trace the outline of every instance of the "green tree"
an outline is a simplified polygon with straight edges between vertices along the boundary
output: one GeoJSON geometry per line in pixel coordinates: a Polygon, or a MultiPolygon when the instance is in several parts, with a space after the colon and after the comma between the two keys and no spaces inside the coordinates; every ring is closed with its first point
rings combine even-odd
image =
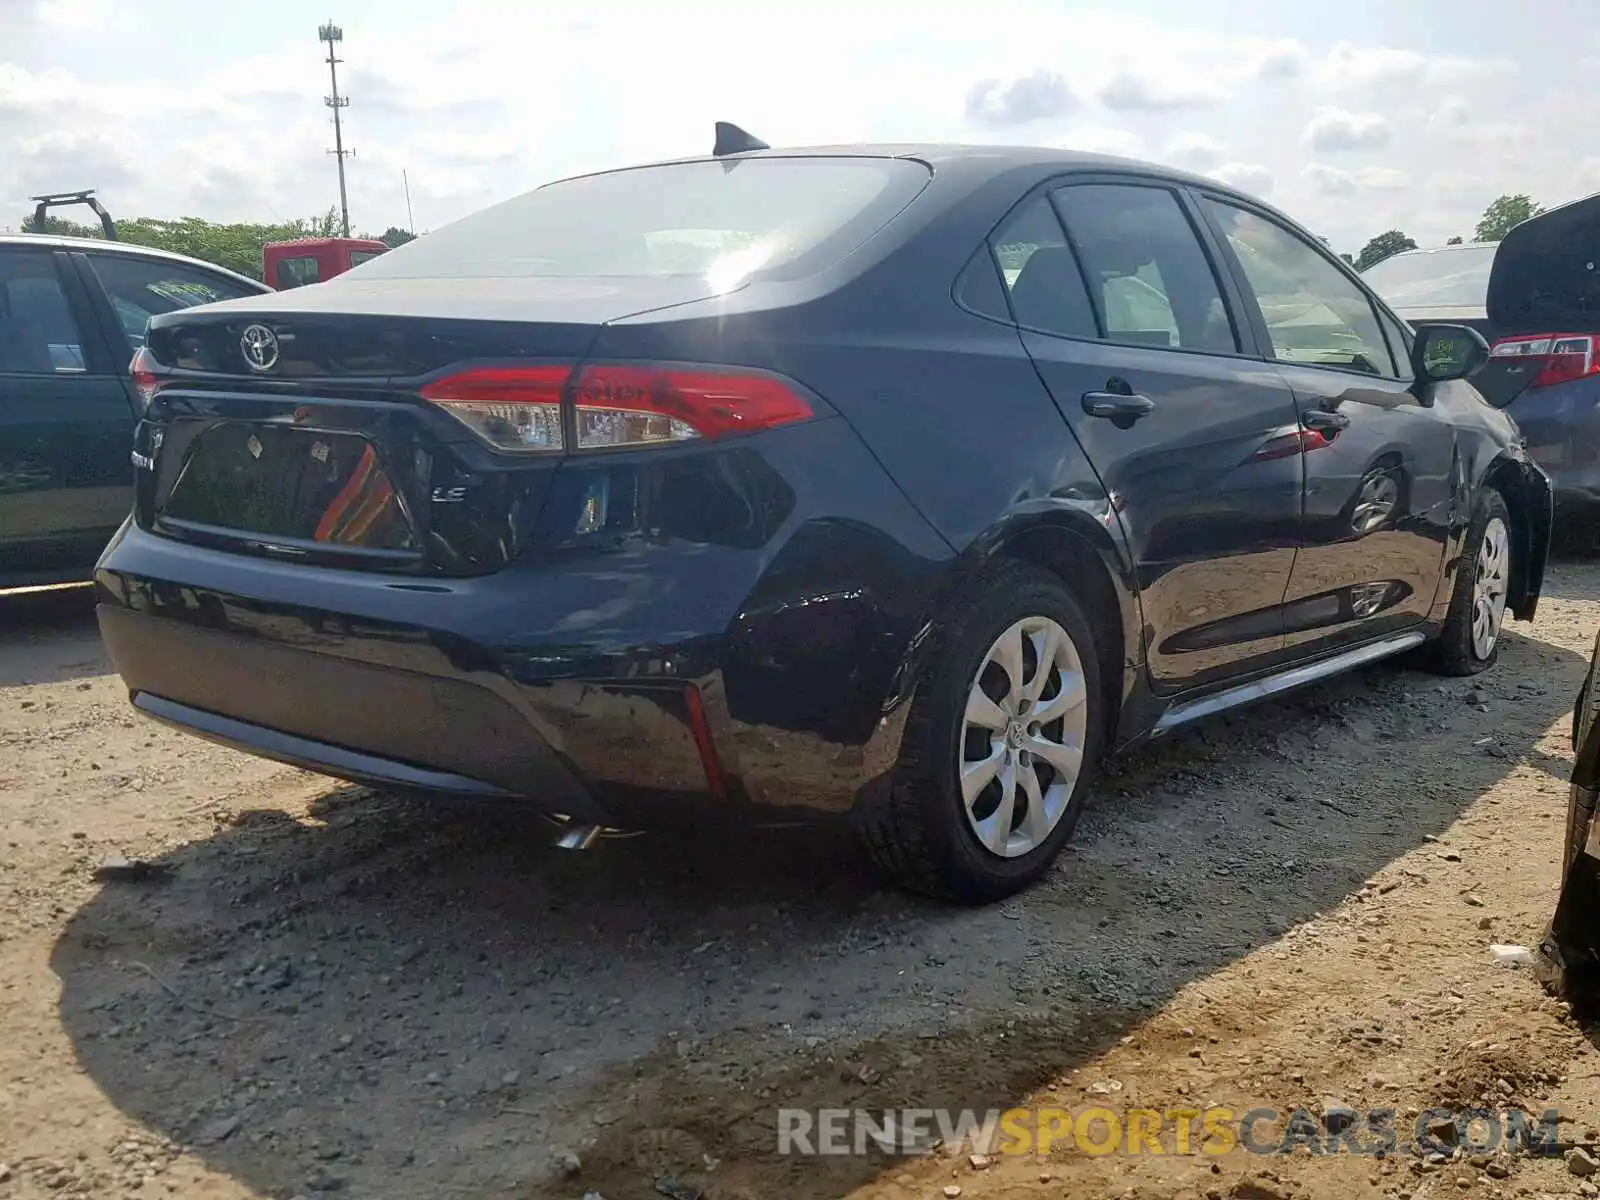
{"type": "Polygon", "coordinates": [[[1514,227],[1542,213],[1544,209],[1525,194],[1499,196],[1485,210],[1482,218],[1477,224],[1474,240],[1480,242],[1499,242],[1514,227]]]}
{"type": "Polygon", "coordinates": [[[376,238],[392,249],[414,240],[416,235],[397,226],[391,226],[376,238]]]}
{"type": "Polygon", "coordinates": [[[42,224],[36,223],[34,215],[30,212],[21,223],[21,232],[55,236],[103,238],[103,230],[98,226],[91,226],[61,218],[46,215],[42,224]]]}
{"type": "Polygon", "coordinates": [[[1455,236],[1448,239],[1446,245],[1458,245],[1463,244],[1463,238],[1459,236],[1455,236]]]}
{"type": "Polygon", "coordinates": [[[1361,249],[1353,264],[1358,271],[1364,271],[1392,255],[1417,248],[1417,243],[1407,235],[1398,230],[1390,230],[1374,237],[1361,249]]]}

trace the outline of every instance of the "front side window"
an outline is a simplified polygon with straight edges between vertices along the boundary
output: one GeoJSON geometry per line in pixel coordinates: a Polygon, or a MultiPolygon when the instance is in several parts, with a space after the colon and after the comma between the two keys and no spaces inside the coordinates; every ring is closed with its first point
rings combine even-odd
{"type": "Polygon", "coordinates": [[[64,291],[53,258],[48,254],[0,250],[0,373],[37,374],[83,374],[86,368],[82,336],[64,291]]]}
{"type": "Polygon", "coordinates": [[[1368,296],[1325,255],[1277,223],[1226,202],[1208,197],[1205,202],[1237,257],[1259,305],[1278,361],[1333,367],[1392,378],[1400,377],[1368,296]]]}
{"type": "Polygon", "coordinates": [[[142,346],[148,321],[155,315],[258,293],[254,290],[228,277],[190,268],[183,264],[126,255],[90,254],[90,260],[96,275],[104,288],[131,347],[142,346]]]}
{"type": "Polygon", "coordinates": [[[1175,194],[1164,188],[1117,184],[1090,184],[1063,187],[1052,194],[1082,261],[1084,270],[1101,312],[1108,341],[1232,354],[1240,347],[1214,272],[1198,237],[1175,194]]]}

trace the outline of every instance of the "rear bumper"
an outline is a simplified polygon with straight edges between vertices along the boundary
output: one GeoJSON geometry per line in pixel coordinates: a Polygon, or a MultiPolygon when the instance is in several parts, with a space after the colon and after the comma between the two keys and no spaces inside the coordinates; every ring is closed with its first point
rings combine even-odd
{"type": "Polygon", "coordinates": [[[163,612],[160,603],[130,607],[102,602],[97,611],[102,637],[137,709],[154,718],[212,740],[268,758],[357,782],[438,794],[511,798],[534,790],[549,811],[594,821],[605,814],[524,718],[501,696],[467,679],[424,674],[284,645],[227,629],[208,628],[163,612]]]}
{"type": "Polygon", "coordinates": [[[838,451],[811,459],[851,477],[848,485],[818,472],[794,498],[823,516],[797,525],[781,544],[731,545],[658,538],[548,564],[522,563],[476,578],[404,577],[282,563],[158,537],[129,522],[112,540],[96,569],[100,626],[111,660],[141,712],[209,739],[338,778],[419,792],[507,799],[551,815],[624,828],[772,814],[783,820],[848,812],[865,786],[888,775],[910,696],[904,666],[948,562],[947,550],[883,478],[838,451]],[[840,496],[876,522],[835,516],[840,496]]]}
{"type": "Polygon", "coordinates": [[[1600,502],[1600,378],[1591,377],[1546,388],[1525,390],[1507,408],[1525,439],[1529,455],[1549,475],[1558,505],[1577,506],[1600,502]]]}

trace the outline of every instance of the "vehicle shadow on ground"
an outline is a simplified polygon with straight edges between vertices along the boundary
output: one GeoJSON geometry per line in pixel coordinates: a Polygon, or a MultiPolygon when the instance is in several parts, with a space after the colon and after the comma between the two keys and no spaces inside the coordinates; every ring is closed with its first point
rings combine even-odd
{"type": "Polygon", "coordinates": [[[94,591],[89,588],[71,588],[0,597],[0,687],[18,687],[32,684],[66,682],[110,672],[94,619],[94,591]]]}
{"type": "Polygon", "coordinates": [[[1566,715],[1587,663],[1580,655],[1512,635],[1491,677],[1447,681],[1389,664],[1205,726],[1112,763],[1076,842],[1050,879],[1023,897],[980,911],[910,901],[874,882],[848,840],[827,831],[620,840],[583,855],[547,849],[539,825],[510,813],[431,807],[354,788],[333,789],[305,814],[244,811],[163,858],[170,876],[107,884],[71,918],[53,953],[63,1023],[87,1072],[120,1109],[258,1191],[280,1196],[334,1189],[347,1196],[657,1196],[657,1177],[715,1196],[835,1198],[895,1167],[880,1157],[779,1158],[776,1134],[779,1107],[1006,1107],[1093,1057],[1180,990],[1336,905],[1398,857],[1444,831],[1566,715]],[[582,1157],[577,1177],[550,1181],[551,1154],[565,1146],[582,1157]],[[1464,702],[1468,687],[1490,691],[1490,715],[1464,702]]]}

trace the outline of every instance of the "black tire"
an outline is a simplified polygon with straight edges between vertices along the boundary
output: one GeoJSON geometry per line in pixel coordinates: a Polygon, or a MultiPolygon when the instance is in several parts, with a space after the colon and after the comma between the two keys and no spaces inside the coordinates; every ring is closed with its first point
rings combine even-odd
{"type": "Polygon", "coordinates": [[[1486,531],[1491,521],[1497,518],[1510,530],[1511,522],[1509,511],[1500,492],[1485,488],[1480,494],[1463,544],[1460,564],[1457,569],[1450,603],[1442,631],[1432,646],[1427,664],[1438,674],[1455,677],[1465,677],[1479,674],[1495,664],[1504,633],[1503,625],[1487,655],[1481,657],[1475,647],[1472,630],[1475,586],[1480,551],[1486,531]]]}
{"type": "Polygon", "coordinates": [[[1009,561],[997,567],[963,596],[932,652],[933,671],[913,700],[891,786],[879,803],[860,813],[860,830],[877,868],[910,892],[966,904],[987,904],[1021,891],[1045,875],[1074,831],[1105,737],[1105,701],[1094,632],[1079,603],[1054,575],[1027,564],[1009,561]],[[1083,669],[1087,709],[1080,770],[1056,826],[1036,848],[1016,857],[1005,858],[985,848],[970,825],[957,778],[968,694],[996,640],[1016,622],[1039,616],[1055,621],[1073,641],[1083,669]]]}

